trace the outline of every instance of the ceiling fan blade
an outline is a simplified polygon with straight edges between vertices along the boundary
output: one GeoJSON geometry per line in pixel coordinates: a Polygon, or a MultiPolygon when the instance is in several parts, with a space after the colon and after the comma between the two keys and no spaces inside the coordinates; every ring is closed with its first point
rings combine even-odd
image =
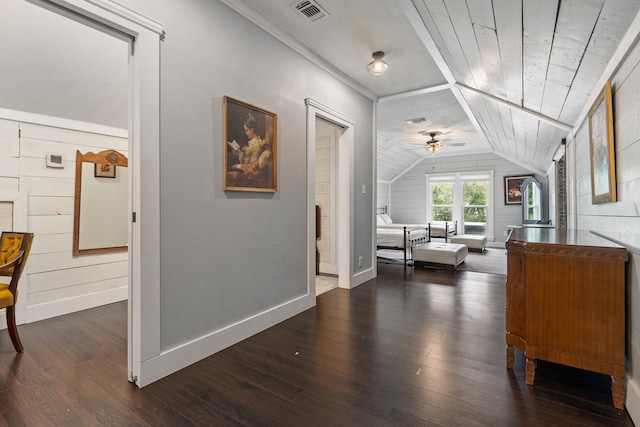
{"type": "Polygon", "coordinates": [[[442,144],[445,146],[463,146],[467,143],[462,142],[452,143],[454,142],[450,143],[442,144]]]}

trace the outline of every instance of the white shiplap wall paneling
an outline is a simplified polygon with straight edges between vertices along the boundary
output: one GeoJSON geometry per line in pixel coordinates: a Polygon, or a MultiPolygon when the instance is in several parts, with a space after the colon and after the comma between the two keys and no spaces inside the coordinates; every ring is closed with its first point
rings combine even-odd
{"type": "MultiPolygon", "coordinates": [[[[0,189],[15,193],[20,189],[26,197],[24,228],[36,235],[28,262],[22,288],[26,304],[21,315],[21,320],[36,320],[85,308],[126,298],[128,282],[128,254],[123,253],[72,257],[73,215],[75,184],[75,150],[99,152],[108,149],[115,149],[127,156],[128,140],[122,137],[122,131],[114,130],[119,136],[106,135],[51,126],[0,119],[0,189]],[[48,153],[63,154],[64,168],[46,168],[46,157],[48,153]]],[[[56,119],[51,117],[50,122],[55,123],[56,119]]]]}

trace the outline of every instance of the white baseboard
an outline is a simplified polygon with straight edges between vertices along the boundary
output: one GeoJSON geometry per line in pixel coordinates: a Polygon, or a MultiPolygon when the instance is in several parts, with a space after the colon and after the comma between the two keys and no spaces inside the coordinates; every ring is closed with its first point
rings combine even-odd
{"type": "Polygon", "coordinates": [[[492,248],[502,248],[502,249],[506,248],[506,246],[505,242],[488,242],[487,245],[487,247],[492,248]]]}
{"type": "Polygon", "coordinates": [[[144,361],[140,364],[140,372],[137,382],[138,387],[143,387],[151,383],[222,350],[308,309],[315,305],[315,294],[308,294],[298,298],[206,335],[176,347],[162,351],[160,355],[144,361]]]}
{"type": "Polygon", "coordinates": [[[319,269],[320,273],[337,275],[338,273],[338,266],[333,264],[324,263],[320,263],[319,265],[319,269]]]}
{"type": "MultiPolygon", "coordinates": [[[[66,314],[116,302],[128,299],[128,286],[121,287],[108,290],[50,302],[26,307],[27,313],[26,319],[28,323],[34,322],[66,314]]],[[[4,324],[6,328],[6,322],[3,318],[4,324]]]]}
{"type": "Polygon", "coordinates": [[[369,268],[352,276],[350,289],[352,289],[376,277],[376,273],[374,268],[369,268]]]}
{"type": "Polygon", "coordinates": [[[635,425],[640,425],[640,385],[636,381],[631,378],[627,378],[626,394],[626,398],[625,405],[628,412],[635,425]]]}

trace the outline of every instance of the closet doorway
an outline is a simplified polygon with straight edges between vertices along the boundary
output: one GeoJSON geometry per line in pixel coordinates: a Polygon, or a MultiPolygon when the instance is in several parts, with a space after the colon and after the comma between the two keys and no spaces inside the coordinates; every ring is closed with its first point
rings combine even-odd
{"type": "Polygon", "coordinates": [[[337,235],[338,227],[337,218],[338,200],[337,196],[338,180],[337,166],[338,162],[337,149],[340,131],[340,127],[316,117],[315,175],[315,187],[316,225],[316,296],[338,287],[338,276],[337,235]]]}

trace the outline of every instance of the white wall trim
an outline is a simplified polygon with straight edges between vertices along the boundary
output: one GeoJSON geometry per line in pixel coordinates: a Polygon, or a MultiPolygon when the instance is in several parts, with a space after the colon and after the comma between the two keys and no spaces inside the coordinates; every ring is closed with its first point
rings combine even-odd
{"type": "MultiPolygon", "coordinates": [[[[351,284],[351,289],[352,289],[370,280],[375,278],[377,275],[377,270],[373,267],[367,269],[357,273],[353,276],[351,284]]],[[[373,262],[376,265],[376,261],[374,257],[373,262]]]]}
{"type": "Polygon", "coordinates": [[[353,200],[352,196],[354,183],[353,169],[354,133],[355,120],[310,98],[305,98],[305,104],[307,108],[307,239],[307,271],[309,292],[315,294],[315,151],[316,119],[320,118],[341,127],[337,148],[339,162],[338,167],[338,228],[340,232],[338,238],[338,287],[348,289],[352,287],[351,261],[353,252],[353,229],[352,224],[353,200]]]}
{"type": "Polygon", "coordinates": [[[165,351],[159,355],[142,362],[142,367],[145,373],[145,384],[153,382],[226,348],[232,343],[236,343],[264,330],[268,327],[275,325],[308,309],[315,305],[315,292],[314,292],[272,308],[213,332],[165,351]]]}
{"type": "Polygon", "coordinates": [[[625,406],[630,416],[636,425],[640,420],[640,386],[633,378],[627,377],[626,397],[625,406]]]}
{"type": "MultiPolygon", "coordinates": [[[[116,302],[127,300],[129,291],[127,285],[117,288],[74,297],[61,299],[56,301],[26,307],[27,320],[26,323],[34,322],[79,311],[116,302]]],[[[5,322],[2,327],[7,327],[5,322]]]]}
{"type": "Polygon", "coordinates": [[[146,16],[140,14],[133,10],[110,0],[85,0],[99,7],[106,11],[114,14],[127,20],[135,23],[157,34],[162,37],[164,37],[164,29],[162,24],[146,16]]]}
{"type": "Polygon", "coordinates": [[[305,103],[308,107],[312,107],[324,113],[321,117],[334,123],[341,127],[346,127],[347,124],[352,126],[356,126],[356,121],[350,117],[319,102],[311,98],[306,98],[305,103]]]}
{"type": "Polygon", "coordinates": [[[81,121],[62,118],[15,110],[0,108],[0,119],[12,120],[17,122],[28,123],[85,132],[123,138],[128,138],[128,130],[81,121]]]}
{"type": "Polygon", "coordinates": [[[378,97],[372,92],[352,79],[344,73],[309,49],[277,26],[272,23],[244,2],[237,0],[219,0],[224,4],[293,50],[334,77],[341,81],[371,100],[376,101],[378,97]]]}
{"type": "Polygon", "coordinates": [[[69,11],[129,37],[135,42],[130,52],[129,71],[129,173],[131,210],[137,213],[137,223],[130,223],[129,240],[129,264],[128,361],[129,379],[141,387],[149,382],[142,362],[160,354],[160,174],[160,41],[164,33],[162,25],[110,0],[30,0],[39,5],[54,4],[62,8],[61,14],[69,11]]]}

